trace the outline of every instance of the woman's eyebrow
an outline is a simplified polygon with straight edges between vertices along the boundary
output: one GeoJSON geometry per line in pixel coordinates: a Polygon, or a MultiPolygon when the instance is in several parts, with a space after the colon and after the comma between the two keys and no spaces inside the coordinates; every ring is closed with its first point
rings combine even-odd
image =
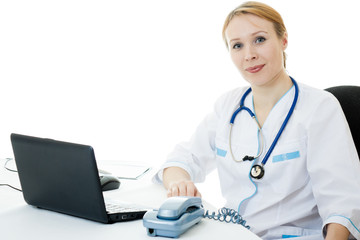
{"type": "Polygon", "coordinates": [[[263,33],[268,34],[268,32],[261,30],[256,32],[255,32],[251,34],[252,36],[256,35],[260,33],[263,33]]]}
{"type": "MultiPolygon", "coordinates": [[[[259,31],[257,31],[251,34],[250,35],[250,36],[254,36],[262,33],[263,34],[268,34],[268,32],[261,30],[259,31]]],[[[240,38],[234,38],[229,41],[229,42],[238,41],[242,39],[240,38]]]]}

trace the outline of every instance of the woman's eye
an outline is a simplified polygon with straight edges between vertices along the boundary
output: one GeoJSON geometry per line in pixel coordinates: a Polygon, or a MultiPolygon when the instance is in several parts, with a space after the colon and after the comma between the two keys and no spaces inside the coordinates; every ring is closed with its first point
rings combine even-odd
{"type": "Polygon", "coordinates": [[[233,45],[233,49],[240,49],[243,45],[241,43],[237,43],[233,45]]]}
{"type": "Polygon", "coordinates": [[[234,45],[234,49],[237,49],[242,47],[242,44],[238,43],[234,45]]]}
{"type": "Polygon", "coordinates": [[[255,43],[261,43],[265,41],[266,39],[263,37],[257,37],[255,41],[255,43]]]}
{"type": "Polygon", "coordinates": [[[233,45],[233,49],[238,49],[242,48],[243,44],[239,43],[237,43],[233,45]]]}

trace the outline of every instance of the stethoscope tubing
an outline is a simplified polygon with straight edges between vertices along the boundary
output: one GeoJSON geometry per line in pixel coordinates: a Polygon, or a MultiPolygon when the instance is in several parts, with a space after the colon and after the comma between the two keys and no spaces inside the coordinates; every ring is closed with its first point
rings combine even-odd
{"type": "Polygon", "coordinates": [[[289,120],[294,110],[298,99],[298,95],[299,91],[298,86],[295,80],[291,77],[290,77],[294,85],[295,89],[295,94],[293,102],[289,111],[277,134],[273,142],[270,147],[261,163],[263,167],[265,165],[269,158],[279,139],[289,120]]]}
{"type": "Polygon", "coordinates": [[[239,162],[245,161],[244,159],[248,160],[252,160],[256,159],[261,156],[262,152],[263,154],[264,144],[264,138],[260,125],[255,116],[256,115],[252,116],[253,119],[256,123],[257,124],[260,137],[260,150],[258,154],[256,156],[252,157],[246,156],[242,159],[238,160],[234,155],[232,149],[232,143],[231,145],[232,139],[232,128],[234,124],[230,124],[229,144],[229,148],[231,156],[234,161],[239,162]]]}
{"type": "MultiPolygon", "coordinates": [[[[240,106],[233,114],[230,120],[229,146],[230,153],[234,161],[241,162],[247,160],[253,160],[258,158],[262,155],[264,146],[264,138],[261,127],[259,123],[256,118],[256,116],[248,107],[244,106],[244,102],[247,96],[252,90],[250,87],[243,95],[240,101],[240,106]],[[232,128],[234,124],[236,116],[243,110],[247,111],[251,117],[256,123],[260,136],[260,149],[259,153],[255,156],[250,158],[247,156],[241,160],[237,160],[233,154],[231,141],[232,137],[232,128]]],[[[261,163],[261,168],[265,165],[269,158],[279,139],[289,120],[295,108],[298,99],[299,91],[298,85],[296,81],[290,76],[290,80],[291,79],[295,88],[295,94],[294,99],[289,111],[278,132],[274,140],[261,163]]]]}

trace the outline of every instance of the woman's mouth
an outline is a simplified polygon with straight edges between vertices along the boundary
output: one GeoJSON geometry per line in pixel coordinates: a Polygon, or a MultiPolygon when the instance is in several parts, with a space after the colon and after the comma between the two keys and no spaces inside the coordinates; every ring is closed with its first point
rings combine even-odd
{"type": "Polygon", "coordinates": [[[262,68],[266,65],[264,64],[260,65],[257,65],[253,67],[246,68],[245,70],[251,73],[256,73],[262,70],[262,68]]]}

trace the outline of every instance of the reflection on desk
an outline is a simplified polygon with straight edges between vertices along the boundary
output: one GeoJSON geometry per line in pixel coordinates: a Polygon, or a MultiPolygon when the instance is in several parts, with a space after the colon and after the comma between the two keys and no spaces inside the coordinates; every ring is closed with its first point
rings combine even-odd
{"type": "MultiPolygon", "coordinates": [[[[110,239],[154,239],[154,237],[147,236],[146,229],[143,225],[142,220],[131,221],[112,224],[103,224],[54,212],[43,210],[27,205],[23,199],[22,193],[7,187],[0,187],[0,202],[1,206],[0,213],[1,239],[11,240],[14,239],[69,239],[99,239],[103,240],[110,239]]],[[[122,184],[118,190],[103,192],[105,198],[116,199],[120,201],[132,202],[158,208],[166,198],[166,192],[162,186],[156,185],[150,182],[153,170],[138,180],[122,180],[122,184]]],[[[215,239],[224,237],[251,240],[258,240],[259,238],[251,232],[240,225],[224,223],[208,219],[203,220],[181,236],[180,239],[215,239]]],[[[4,170],[3,165],[4,161],[0,160],[0,183],[7,183],[20,188],[20,186],[17,174],[4,170]]],[[[212,206],[204,202],[205,209],[214,210],[212,206]]],[[[166,238],[156,237],[155,239],[168,239],[166,238]]]]}

